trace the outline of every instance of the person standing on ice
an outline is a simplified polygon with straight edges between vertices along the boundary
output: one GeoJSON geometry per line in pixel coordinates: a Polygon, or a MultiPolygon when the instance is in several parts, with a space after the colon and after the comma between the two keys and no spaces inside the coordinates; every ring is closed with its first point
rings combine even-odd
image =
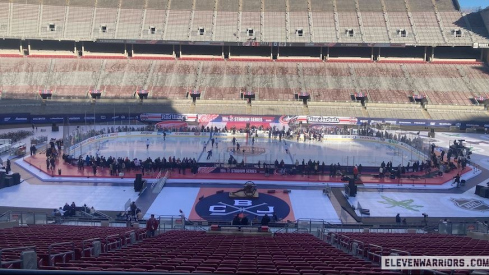
{"type": "Polygon", "coordinates": [[[149,139],[148,138],[146,141],[146,145],[148,151],[150,143],[149,139]]]}

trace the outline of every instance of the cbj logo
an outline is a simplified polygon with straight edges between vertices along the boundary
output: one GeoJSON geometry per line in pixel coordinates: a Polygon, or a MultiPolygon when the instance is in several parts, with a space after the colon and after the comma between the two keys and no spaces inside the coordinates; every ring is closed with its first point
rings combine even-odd
{"type": "Polygon", "coordinates": [[[267,214],[270,216],[275,212],[278,218],[282,219],[288,216],[290,212],[290,206],[280,198],[266,194],[260,193],[258,198],[253,199],[239,198],[229,198],[229,192],[224,192],[218,194],[212,195],[203,199],[196,204],[195,209],[196,213],[202,218],[206,220],[219,221],[230,221],[238,214],[242,214],[251,220],[256,216],[260,219],[267,214]]]}

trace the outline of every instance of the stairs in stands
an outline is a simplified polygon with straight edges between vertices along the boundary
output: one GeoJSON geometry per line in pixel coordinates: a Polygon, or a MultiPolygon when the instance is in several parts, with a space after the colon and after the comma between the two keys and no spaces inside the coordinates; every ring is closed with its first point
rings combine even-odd
{"type": "Polygon", "coordinates": [[[408,17],[412,30],[414,37],[415,40],[418,45],[420,43],[419,38],[417,34],[416,29],[415,23],[413,19],[412,15],[410,11],[410,7],[408,1],[409,0],[404,0],[408,17]]]}
{"type": "Polygon", "coordinates": [[[366,106],[363,106],[361,107],[362,113],[365,117],[370,117],[370,116],[367,110],[366,111],[366,106]]]}
{"type": "Polygon", "coordinates": [[[441,16],[438,11],[438,8],[436,4],[436,0],[431,0],[432,2],[433,7],[435,12],[435,14],[438,24],[439,25],[442,36],[445,43],[448,43],[448,40],[445,33],[444,32],[443,24],[441,16]]]}
{"type": "Polygon", "coordinates": [[[361,14],[358,0],[355,0],[355,7],[357,15],[357,20],[358,18],[360,32],[362,40],[362,42],[366,43],[364,36],[365,32],[364,30],[364,26],[361,14]]]}
{"type": "Polygon", "coordinates": [[[253,110],[252,105],[245,103],[246,105],[246,114],[250,115],[253,114],[253,110]]]}
{"type": "Polygon", "coordinates": [[[302,110],[302,115],[308,116],[310,114],[309,111],[308,105],[303,105],[302,110]]]}
{"type": "MultiPolygon", "coordinates": [[[[340,37],[339,22],[339,18],[337,8],[336,0],[333,0],[334,19],[335,25],[335,29],[336,37],[337,41],[340,41],[340,37]]],[[[340,1],[342,0],[338,0],[340,1]]]]}
{"type": "Polygon", "coordinates": [[[392,42],[392,37],[390,27],[390,23],[388,15],[386,6],[384,0],[381,0],[381,3],[383,12],[384,20],[386,24],[388,37],[390,42],[392,42]]]}
{"type": "Polygon", "coordinates": [[[359,85],[358,84],[356,80],[357,79],[355,71],[352,65],[349,64],[349,70],[351,78],[351,81],[354,87],[354,89],[356,93],[360,93],[359,85]]]}
{"type": "Polygon", "coordinates": [[[422,111],[423,116],[425,119],[429,119],[431,120],[432,118],[428,111],[426,110],[424,106],[421,108],[421,113],[422,111]]]}
{"type": "Polygon", "coordinates": [[[477,95],[474,91],[476,90],[471,82],[467,76],[466,72],[465,71],[462,66],[457,66],[457,70],[461,76],[462,81],[463,81],[467,88],[471,93],[472,95],[477,96],[477,95]]]}
{"type": "Polygon", "coordinates": [[[416,86],[413,78],[411,77],[404,64],[400,64],[400,67],[403,72],[404,75],[406,80],[414,94],[419,94],[419,90],[416,89],[416,86]]]}
{"type": "MultiPolygon", "coordinates": [[[[96,84],[94,88],[95,90],[99,90],[100,92],[101,88],[102,80],[102,76],[104,72],[106,66],[107,60],[108,59],[104,59],[101,65],[96,82],[96,84]]],[[[102,91],[103,93],[106,91],[102,91]]]]}

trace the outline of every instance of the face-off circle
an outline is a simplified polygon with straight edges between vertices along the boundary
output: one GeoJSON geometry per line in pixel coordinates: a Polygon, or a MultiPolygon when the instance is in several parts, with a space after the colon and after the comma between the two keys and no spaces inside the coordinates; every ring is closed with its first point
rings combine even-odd
{"type": "Polygon", "coordinates": [[[268,194],[260,193],[258,198],[229,198],[229,192],[223,192],[206,197],[198,202],[195,207],[195,212],[203,219],[209,221],[232,221],[234,217],[238,214],[245,216],[251,221],[257,216],[258,220],[261,221],[261,218],[267,214],[271,218],[274,212],[276,214],[278,219],[283,219],[289,215],[290,211],[290,207],[288,203],[277,197],[268,194]]]}

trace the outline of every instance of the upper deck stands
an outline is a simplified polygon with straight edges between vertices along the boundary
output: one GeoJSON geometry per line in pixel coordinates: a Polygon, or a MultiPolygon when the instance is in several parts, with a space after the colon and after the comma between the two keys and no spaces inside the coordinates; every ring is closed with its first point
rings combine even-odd
{"type": "Polygon", "coordinates": [[[408,6],[410,11],[414,13],[419,12],[433,11],[433,6],[432,1],[420,0],[407,0],[406,2],[408,6]]]}
{"type": "Polygon", "coordinates": [[[389,42],[416,45],[470,45],[474,42],[489,43],[489,34],[478,12],[465,16],[455,9],[451,0],[437,1],[435,7],[430,0],[410,0],[406,2],[399,0],[384,0],[386,14],[380,0],[367,0],[361,1],[349,0],[335,1],[336,8],[332,0],[320,1],[316,0],[272,1],[246,0],[240,6],[238,0],[215,1],[211,0],[199,1],[158,1],[150,0],[142,2],[134,0],[80,1],[76,0],[67,2],[55,0],[47,2],[0,2],[3,7],[0,12],[0,35],[9,38],[27,38],[34,39],[49,38],[65,40],[126,39],[135,39],[197,41],[213,41],[244,42],[250,38],[265,42],[333,42],[384,43],[389,42]],[[406,30],[406,37],[398,37],[399,30],[406,30]],[[461,29],[462,35],[452,35],[454,30],[461,29]],[[253,34],[248,36],[247,29],[253,29],[253,34]],[[301,30],[302,35],[295,35],[301,30]],[[419,38],[414,40],[414,33],[419,38]],[[409,10],[412,22],[408,17],[409,10]]]}
{"type": "Polygon", "coordinates": [[[441,30],[436,17],[435,13],[428,10],[428,11],[424,12],[420,12],[412,13],[412,17],[415,25],[416,30],[419,40],[424,43],[443,44],[444,41],[441,30]]]}
{"type": "Polygon", "coordinates": [[[141,25],[144,9],[121,9],[120,11],[118,25],[118,29],[116,34],[118,38],[125,38],[129,39],[134,38],[139,38],[141,35],[141,25]]]}
{"type": "Polygon", "coordinates": [[[435,0],[436,6],[439,12],[452,12],[456,10],[458,10],[457,9],[454,4],[454,0],[435,0]]]}
{"type": "Polygon", "coordinates": [[[363,27],[365,31],[364,39],[368,42],[380,42],[382,41],[388,43],[389,39],[387,26],[383,14],[378,12],[362,12],[362,17],[363,27]]]}

